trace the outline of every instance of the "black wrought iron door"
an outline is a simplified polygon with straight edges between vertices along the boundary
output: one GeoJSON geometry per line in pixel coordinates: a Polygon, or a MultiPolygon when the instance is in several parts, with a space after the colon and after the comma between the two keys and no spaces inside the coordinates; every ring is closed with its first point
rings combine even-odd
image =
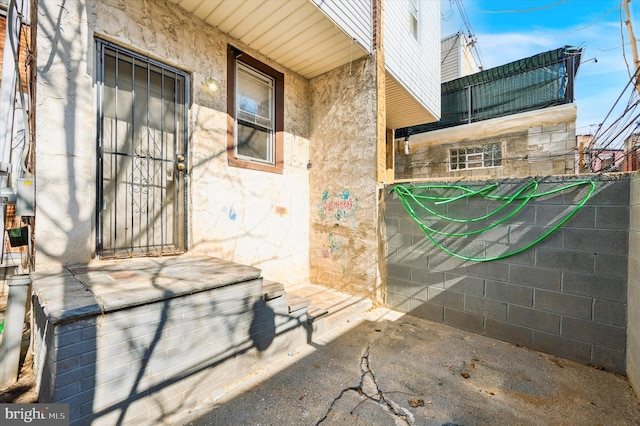
{"type": "Polygon", "coordinates": [[[98,153],[97,252],[100,257],[130,257],[178,253],[185,250],[187,238],[186,214],[188,149],[187,117],[189,77],[186,73],[113,45],[100,39],[96,44],[98,56],[98,153]]]}

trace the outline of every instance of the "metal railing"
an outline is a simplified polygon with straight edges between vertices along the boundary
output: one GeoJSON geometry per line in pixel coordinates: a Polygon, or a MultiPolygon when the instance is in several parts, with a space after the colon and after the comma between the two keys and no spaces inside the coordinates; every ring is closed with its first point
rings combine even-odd
{"type": "Polygon", "coordinates": [[[580,50],[567,51],[563,48],[518,61],[448,82],[442,84],[441,113],[441,121],[396,130],[396,137],[400,137],[460,125],[573,102],[574,98],[574,80],[580,57],[580,50]]]}

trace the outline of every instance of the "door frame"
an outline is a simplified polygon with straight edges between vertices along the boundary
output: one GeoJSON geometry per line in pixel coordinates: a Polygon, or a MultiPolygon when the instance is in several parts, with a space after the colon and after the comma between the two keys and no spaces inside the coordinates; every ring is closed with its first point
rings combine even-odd
{"type": "Polygon", "coordinates": [[[189,192],[189,125],[190,85],[190,74],[184,71],[112,43],[100,38],[95,37],[96,57],[96,88],[97,92],[96,137],[96,220],[95,251],[97,258],[122,258],[126,256],[119,256],[115,246],[113,255],[105,255],[103,243],[104,239],[103,231],[104,223],[103,213],[104,209],[104,136],[103,132],[104,114],[104,83],[105,73],[104,50],[109,49],[138,61],[144,62],[149,66],[154,66],[181,76],[184,80],[183,96],[184,98],[182,115],[185,119],[181,130],[183,143],[181,149],[177,146],[174,154],[176,158],[182,156],[181,160],[174,159],[175,167],[173,171],[174,176],[181,175],[182,182],[181,184],[182,200],[176,199],[176,206],[174,213],[174,233],[181,234],[181,247],[176,247],[175,252],[162,253],[154,252],[138,253],[135,257],[167,255],[175,255],[188,250],[189,234],[188,206],[189,192]],[[178,163],[182,163],[186,167],[182,170],[177,169],[178,163]]]}

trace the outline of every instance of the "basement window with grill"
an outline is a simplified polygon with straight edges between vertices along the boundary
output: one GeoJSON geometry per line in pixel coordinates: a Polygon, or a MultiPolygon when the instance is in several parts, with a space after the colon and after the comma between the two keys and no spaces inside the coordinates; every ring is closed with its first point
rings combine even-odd
{"type": "Polygon", "coordinates": [[[502,147],[500,143],[488,144],[477,147],[457,148],[450,150],[450,171],[470,169],[498,167],[502,166],[502,147]]]}
{"type": "Polygon", "coordinates": [[[278,173],[282,173],[283,165],[284,79],[283,74],[263,63],[230,46],[228,46],[228,80],[227,105],[229,120],[229,127],[227,144],[228,162],[233,166],[278,173]]]}

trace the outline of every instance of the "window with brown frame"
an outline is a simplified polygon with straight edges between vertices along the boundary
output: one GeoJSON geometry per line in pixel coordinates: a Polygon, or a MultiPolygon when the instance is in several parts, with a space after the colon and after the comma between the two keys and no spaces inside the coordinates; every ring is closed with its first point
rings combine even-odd
{"type": "Polygon", "coordinates": [[[284,77],[282,73],[229,45],[227,69],[228,76],[227,95],[228,129],[227,147],[228,163],[232,166],[277,173],[282,173],[283,167],[284,83],[284,77]]]}

